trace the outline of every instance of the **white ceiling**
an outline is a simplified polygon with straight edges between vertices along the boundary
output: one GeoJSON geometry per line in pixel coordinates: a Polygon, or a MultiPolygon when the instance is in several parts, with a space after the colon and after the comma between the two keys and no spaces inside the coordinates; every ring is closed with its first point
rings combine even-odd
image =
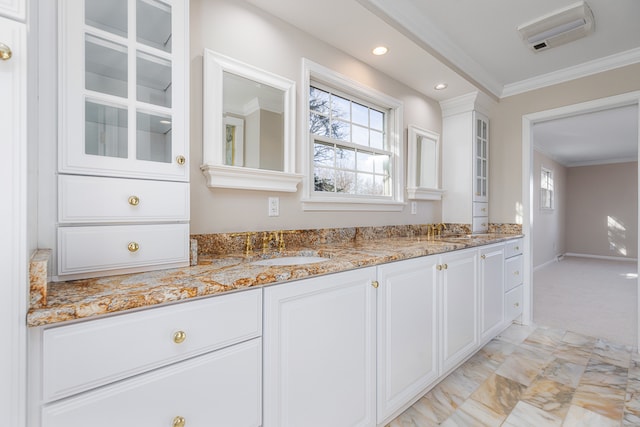
{"type": "MultiPolygon", "coordinates": [[[[497,99],[630,64],[640,62],[640,0],[587,0],[595,19],[595,32],[580,40],[540,52],[531,51],[520,38],[517,26],[576,2],[578,0],[539,0],[531,1],[493,0],[487,1],[467,0],[245,0],[250,3],[336,47],[433,99],[440,101],[481,89],[497,99]],[[371,55],[371,49],[381,43],[389,48],[389,53],[381,57],[371,55]],[[435,91],[434,85],[445,81],[449,86],[445,91],[435,91]]],[[[581,143],[567,143],[567,149],[556,153],[564,144],[533,141],[567,164],[595,161],[597,146],[602,145],[602,138],[593,138],[593,144],[587,144],[590,136],[612,124],[609,135],[619,135],[620,148],[617,152],[613,143],[607,142],[608,153],[602,153],[609,159],[628,157],[632,146],[637,151],[638,113],[631,123],[621,121],[630,119],[631,113],[620,115],[625,109],[617,109],[608,113],[602,112],[582,121],[578,118],[558,120],[540,127],[548,140],[581,133],[581,143]],[[600,123],[589,133],[580,130],[596,123],[600,123]],[[574,158],[567,157],[570,152],[585,154],[574,158]]]]}

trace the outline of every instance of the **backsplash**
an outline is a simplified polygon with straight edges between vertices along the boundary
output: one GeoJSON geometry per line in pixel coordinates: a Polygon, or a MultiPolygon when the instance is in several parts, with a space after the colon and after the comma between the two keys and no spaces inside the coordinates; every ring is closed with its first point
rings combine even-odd
{"type": "MultiPolygon", "coordinates": [[[[283,236],[287,250],[293,250],[301,248],[313,248],[322,244],[335,244],[346,243],[361,240],[372,240],[395,237],[414,237],[427,235],[428,224],[418,224],[416,225],[405,225],[316,229],[300,230],[284,230],[283,236]]],[[[255,251],[261,251],[263,235],[280,231],[273,230],[269,231],[245,232],[210,234],[194,234],[190,236],[197,241],[198,255],[221,255],[237,253],[242,253],[246,247],[247,238],[249,239],[255,251]]],[[[522,234],[522,226],[518,224],[489,224],[489,233],[508,234],[522,234]]],[[[441,233],[446,234],[469,234],[470,224],[446,224],[446,229],[441,233]]],[[[277,250],[277,244],[271,242],[270,250],[277,250]]]]}

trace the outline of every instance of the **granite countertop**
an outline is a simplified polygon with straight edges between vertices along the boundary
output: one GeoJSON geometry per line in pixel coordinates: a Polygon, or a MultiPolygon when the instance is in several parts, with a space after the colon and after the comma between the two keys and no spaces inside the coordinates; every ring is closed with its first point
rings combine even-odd
{"type": "Polygon", "coordinates": [[[49,283],[46,298],[46,305],[41,307],[31,307],[27,316],[27,325],[32,327],[97,316],[193,298],[220,294],[357,268],[495,243],[520,237],[520,234],[483,234],[471,238],[459,237],[396,237],[321,245],[312,249],[300,248],[283,252],[263,255],[258,253],[247,257],[241,254],[232,254],[217,256],[200,256],[196,266],[65,282],[49,283]],[[298,255],[327,257],[326,261],[311,264],[272,266],[253,265],[252,262],[265,257],[298,255]]]}

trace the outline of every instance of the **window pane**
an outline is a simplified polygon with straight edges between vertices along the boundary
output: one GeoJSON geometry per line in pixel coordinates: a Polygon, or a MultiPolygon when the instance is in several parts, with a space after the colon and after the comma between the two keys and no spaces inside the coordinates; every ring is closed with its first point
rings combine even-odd
{"type": "Polygon", "coordinates": [[[336,150],[336,167],[343,169],[348,169],[355,170],[355,161],[356,157],[355,154],[355,150],[347,148],[337,147],[336,150]]]}
{"type": "Polygon", "coordinates": [[[389,175],[390,173],[390,163],[389,161],[390,159],[388,155],[377,155],[374,157],[375,169],[375,173],[378,174],[382,174],[389,175]]]}
{"type": "Polygon", "coordinates": [[[370,126],[373,130],[374,129],[381,131],[384,131],[384,113],[381,112],[376,110],[371,109],[370,112],[370,126]]]}
{"type": "Polygon", "coordinates": [[[356,174],[353,172],[341,171],[337,170],[336,173],[335,178],[336,192],[351,194],[355,194],[356,188],[356,174]]]}
{"type": "Polygon", "coordinates": [[[329,114],[329,102],[330,100],[329,93],[314,87],[310,87],[310,94],[309,107],[311,111],[313,111],[325,114],[329,114]]]}
{"type": "Polygon", "coordinates": [[[369,108],[365,106],[356,103],[352,103],[352,119],[353,123],[359,124],[364,126],[368,126],[369,117],[368,116],[369,108]]]}
{"type": "Polygon", "coordinates": [[[85,102],[85,153],[89,154],[109,157],[128,158],[128,113],[126,109],[108,106],[88,101],[85,102]]]}
{"type": "Polygon", "coordinates": [[[144,44],[167,52],[171,52],[171,41],[172,37],[171,18],[171,6],[165,3],[155,0],[138,0],[136,13],[137,41],[144,44]]]}
{"type": "Polygon", "coordinates": [[[139,160],[144,160],[167,163],[171,163],[172,159],[171,146],[171,123],[170,118],[141,112],[137,112],[137,119],[136,150],[136,158],[139,160]]]}
{"type": "Polygon", "coordinates": [[[369,132],[367,128],[356,125],[352,125],[352,142],[361,145],[365,146],[369,146],[369,132]]]}
{"type": "Polygon", "coordinates": [[[85,85],[86,89],[126,98],[127,94],[128,70],[127,51],[127,47],[102,39],[88,35],[85,37],[85,85]]]}
{"type": "Polygon", "coordinates": [[[374,176],[369,174],[358,174],[358,186],[357,193],[363,195],[370,195],[375,194],[374,176]]]}
{"type": "Polygon", "coordinates": [[[157,57],[140,52],[137,52],[136,80],[137,84],[137,97],[138,101],[145,102],[167,107],[171,107],[171,79],[172,75],[171,68],[171,62],[157,57]]]}
{"type": "Polygon", "coordinates": [[[342,121],[333,121],[331,125],[331,137],[338,140],[345,141],[350,141],[350,124],[342,121]]]}
{"type": "Polygon", "coordinates": [[[367,172],[374,173],[374,157],[372,153],[358,151],[357,156],[357,170],[367,172]]]}
{"type": "Polygon", "coordinates": [[[127,37],[127,0],[112,0],[108,1],[100,0],[85,0],[85,22],[86,24],[123,37],[127,37]]]}
{"type": "Polygon", "coordinates": [[[389,195],[391,191],[387,191],[387,187],[389,186],[389,181],[388,177],[377,175],[376,175],[374,180],[375,184],[374,192],[373,195],[382,196],[389,195]]]}
{"type": "Polygon", "coordinates": [[[315,142],[314,147],[314,164],[317,165],[331,166],[332,168],[335,164],[335,150],[333,145],[320,143],[315,142]]]}
{"type": "Polygon", "coordinates": [[[373,148],[381,149],[385,149],[383,135],[381,132],[371,130],[370,135],[370,142],[369,146],[373,148]]]}
{"type": "Polygon", "coordinates": [[[328,117],[319,115],[314,113],[310,113],[310,133],[317,135],[322,136],[330,137],[331,135],[330,129],[331,129],[330,121],[328,117]]]}
{"type": "Polygon", "coordinates": [[[346,99],[332,94],[331,99],[332,115],[334,119],[339,118],[345,120],[350,120],[351,117],[350,112],[350,100],[346,99]]]}
{"type": "Polygon", "coordinates": [[[335,187],[334,172],[332,169],[316,168],[314,170],[314,191],[335,192],[335,187]]]}

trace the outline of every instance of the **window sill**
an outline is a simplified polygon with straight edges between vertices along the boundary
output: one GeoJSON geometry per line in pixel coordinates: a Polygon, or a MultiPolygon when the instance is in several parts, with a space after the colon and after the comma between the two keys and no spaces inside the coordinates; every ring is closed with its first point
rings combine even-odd
{"type": "Polygon", "coordinates": [[[296,192],[298,183],[302,180],[303,176],[299,174],[232,166],[206,164],[201,166],[201,169],[206,178],[208,187],[252,190],[265,191],[288,192],[296,192]]]}
{"type": "Polygon", "coordinates": [[[356,211],[401,212],[407,203],[395,201],[378,201],[351,199],[339,200],[324,198],[319,198],[315,199],[310,199],[302,200],[302,207],[304,211],[356,211]]]}
{"type": "Polygon", "coordinates": [[[445,191],[438,189],[416,188],[407,188],[408,199],[413,200],[441,200],[443,195],[445,191]]]}

